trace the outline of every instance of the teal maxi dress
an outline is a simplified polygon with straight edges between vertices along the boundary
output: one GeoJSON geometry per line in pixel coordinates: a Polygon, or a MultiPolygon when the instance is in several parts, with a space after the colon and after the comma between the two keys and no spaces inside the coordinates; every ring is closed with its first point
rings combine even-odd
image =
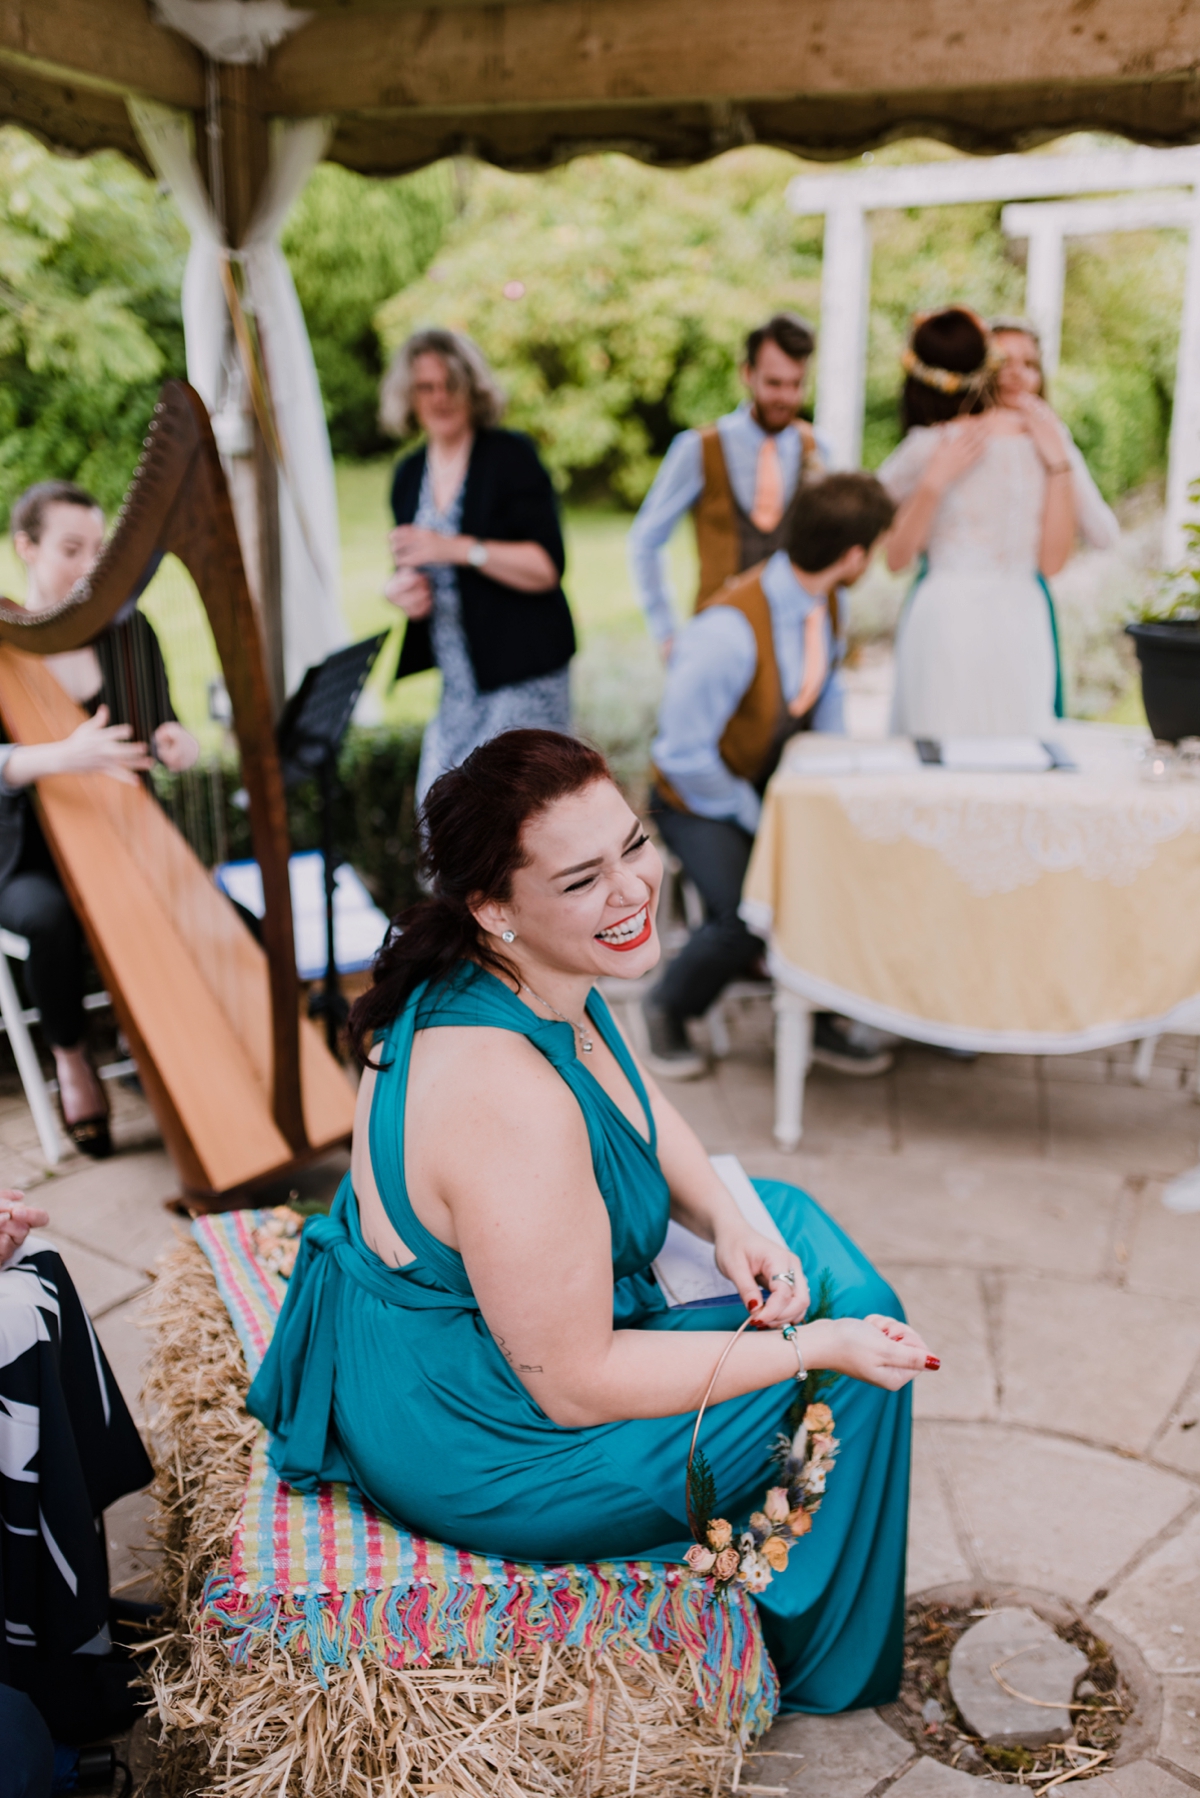
{"type": "MultiPolygon", "coordinates": [[[[587,1011],[624,1070],[645,1113],[645,1135],[632,1125],[577,1056],[569,1024],[542,1021],[496,977],[465,963],[448,980],[416,991],[385,1034],[370,1119],[370,1157],[386,1212],[416,1260],[393,1270],[366,1247],[350,1177],[343,1182],[330,1216],[309,1220],[271,1347],[250,1390],[248,1408],[272,1430],[271,1458],[282,1479],[305,1490],[324,1479],[349,1481],[403,1528],[462,1548],[522,1560],[681,1559],[690,1541],[685,1518],[685,1466],[695,1413],[577,1428],[558,1426],[544,1414],[498,1350],[472,1292],[462,1258],[424,1229],[407,1196],[403,1160],[404,1097],[414,1032],[448,1025],[499,1028],[526,1036],[570,1086],[586,1120],[596,1179],[611,1220],[615,1328],[733,1330],[745,1318],[742,1306],[669,1310],[649,1267],[665,1240],[670,1201],[645,1088],[601,996],[592,992],[587,1011]]],[[[783,1709],[827,1713],[887,1702],[897,1694],[901,1663],[910,1422],[909,1388],[893,1394],[842,1377],[826,1396],[836,1418],[840,1455],[814,1526],[758,1601],[768,1647],[780,1675],[783,1709]]],[[[895,1296],[852,1242],[806,1194],[780,1181],[754,1183],[811,1282],[827,1274],[836,1315],[901,1314],[895,1296]]],[[[789,1382],[714,1406],[705,1417],[702,1440],[715,1478],[720,1511],[736,1524],[760,1506],[771,1478],[770,1451],[795,1392],[789,1382]]]]}

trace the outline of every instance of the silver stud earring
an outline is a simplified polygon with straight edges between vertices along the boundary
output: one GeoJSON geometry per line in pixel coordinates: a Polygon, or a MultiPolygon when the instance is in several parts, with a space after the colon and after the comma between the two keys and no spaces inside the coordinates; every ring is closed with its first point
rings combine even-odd
{"type": "Polygon", "coordinates": [[[509,928],[502,933],[502,942],[509,944],[516,940],[516,933],[509,928]]]}

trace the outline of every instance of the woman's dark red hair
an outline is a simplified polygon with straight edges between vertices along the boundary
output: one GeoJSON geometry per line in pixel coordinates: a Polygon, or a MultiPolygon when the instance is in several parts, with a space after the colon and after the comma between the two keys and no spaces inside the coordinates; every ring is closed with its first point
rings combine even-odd
{"type": "Polygon", "coordinates": [[[443,774],[431,787],[421,812],[421,866],[431,894],[396,917],[374,962],[372,987],[355,1002],[349,1017],[349,1041],[355,1056],[366,1066],[376,1034],[386,1028],[421,981],[438,982],[464,961],[473,960],[493,973],[515,975],[489,935],[480,929],[469,907],[490,900],[505,902],[511,895],[512,875],[528,861],[521,838],[530,821],[556,802],[612,775],[602,754],[574,737],[546,730],[523,729],[506,732],[473,751],[460,766],[443,774]]]}

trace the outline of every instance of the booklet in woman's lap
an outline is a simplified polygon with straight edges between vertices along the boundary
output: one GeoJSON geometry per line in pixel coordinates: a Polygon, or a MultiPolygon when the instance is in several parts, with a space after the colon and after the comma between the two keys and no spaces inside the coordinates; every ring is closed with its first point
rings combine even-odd
{"type": "MultiPolygon", "coordinates": [[[[737,1299],[737,1288],[718,1270],[713,1246],[672,1220],[662,1251],[652,1264],[654,1275],[671,1308],[691,1308],[729,1304],[730,1297],[737,1299]]],[[[786,1252],[787,1244],[736,1155],[716,1155],[709,1158],[714,1169],[731,1194],[744,1218],[756,1231],[779,1243],[786,1252]]]]}

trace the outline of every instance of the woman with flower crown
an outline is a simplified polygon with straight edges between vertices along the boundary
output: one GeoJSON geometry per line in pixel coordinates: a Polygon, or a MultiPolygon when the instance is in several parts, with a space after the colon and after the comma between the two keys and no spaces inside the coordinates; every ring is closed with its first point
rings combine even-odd
{"type": "Polygon", "coordinates": [[[918,577],[908,597],[897,634],[892,726],[895,734],[936,738],[957,735],[1043,735],[1064,712],[1055,610],[1047,582],[1065,565],[1079,532],[1103,547],[1114,541],[1117,528],[1067,430],[1030,381],[1010,378],[1011,344],[1001,349],[979,317],[957,306],[918,317],[902,361],[906,375],[900,403],[904,439],[878,472],[899,507],[886,554],[895,572],[920,559],[918,577]]]}
{"type": "Polygon", "coordinates": [[[595,985],[602,979],[644,977],[660,959],[655,921],[662,862],[595,749],[555,732],[519,729],[493,739],[435,782],[424,805],[422,839],[431,895],[398,917],[350,1021],[363,1067],[350,1170],[329,1217],[309,1220],[275,1335],[247,1402],[273,1432],[272,1462],[290,1484],[347,1479],[404,1527],[466,1549],[530,1561],[681,1560],[718,1584],[737,1573],[756,1596],[787,1709],[832,1712],[894,1698],[901,1671],[911,1378],[936,1362],[866,1258],[809,1196],[776,1180],[756,1185],[787,1246],[748,1227],[691,1129],[638,1065],[595,985]],[[737,1296],[711,1307],[670,1309],[651,1271],[672,1217],[710,1244],[737,1296]],[[771,1477],[772,1452],[810,1368],[832,1379],[783,1450],[782,1475],[771,1477]],[[712,1498],[694,1543],[696,1500],[687,1478],[690,1436],[707,1394],[703,1441],[712,1498]],[[822,1315],[806,1323],[811,1287],[822,1315]]]}

